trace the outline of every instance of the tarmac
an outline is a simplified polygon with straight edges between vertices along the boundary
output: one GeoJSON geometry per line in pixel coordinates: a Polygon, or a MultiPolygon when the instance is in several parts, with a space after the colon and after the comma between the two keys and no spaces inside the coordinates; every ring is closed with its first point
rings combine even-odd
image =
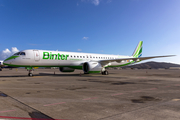
{"type": "Polygon", "coordinates": [[[180,120],[180,70],[156,70],[150,69],[146,70],[108,70],[110,75],[92,74],[83,74],[83,72],[79,70],[69,73],[63,73],[56,69],[35,69],[33,78],[28,76],[28,71],[22,68],[15,69],[12,70],[4,69],[0,73],[0,120],[72,120],[142,120],[180,120]]]}

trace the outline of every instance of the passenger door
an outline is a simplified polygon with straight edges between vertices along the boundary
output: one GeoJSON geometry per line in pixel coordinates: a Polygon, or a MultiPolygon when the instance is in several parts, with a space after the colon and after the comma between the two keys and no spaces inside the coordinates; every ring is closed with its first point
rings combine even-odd
{"type": "Polygon", "coordinates": [[[35,61],[39,61],[40,59],[40,55],[38,50],[33,50],[34,52],[34,57],[35,61]]]}

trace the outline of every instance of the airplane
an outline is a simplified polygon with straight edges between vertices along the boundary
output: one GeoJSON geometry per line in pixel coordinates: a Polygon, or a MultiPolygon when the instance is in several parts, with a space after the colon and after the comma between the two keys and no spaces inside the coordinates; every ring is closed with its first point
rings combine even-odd
{"type": "Polygon", "coordinates": [[[155,58],[166,57],[170,57],[175,55],[156,56],[146,57],[141,57],[142,55],[142,47],[143,41],[140,41],[133,53],[132,56],[113,55],[101,54],[86,53],[70,52],[59,51],[39,50],[32,50],[34,49],[25,50],[18,52],[6,59],[5,59],[3,64],[6,65],[14,67],[27,67],[25,68],[29,71],[28,75],[33,77],[33,67],[59,67],[60,72],[74,72],[75,69],[78,69],[83,70],[84,74],[95,73],[102,73],[102,75],[108,75],[108,70],[107,72],[106,68],[111,67],[120,67],[136,63],[141,61],[144,60],[155,58]]]}
{"type": "Polygon", "coordinates": [[[4,68],[3,61],[3,60],[0,60],[0,71],[2,71],[3,66],[4,68]]]}

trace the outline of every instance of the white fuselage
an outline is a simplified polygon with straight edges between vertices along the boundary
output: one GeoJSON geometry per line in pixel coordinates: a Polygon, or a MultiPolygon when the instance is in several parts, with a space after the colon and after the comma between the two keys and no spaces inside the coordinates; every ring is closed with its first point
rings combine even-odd
{"type": "MultiPolygon", "coordinates": [[[[20,52],[23,53],[23,52],[26,54],[18,55],[14,55],[11,57],[15,56],[17,56],[16,57],[5,62],[6,64],[10,64],[11,66],[22,67],[61,67],[80,66],[82,66],[83,63],[88,62],[92,62],[90,61],[97,62],[103,60],[110,60],[120,58],[127,58],[131,56],[108,55],[102,54],[83,53],[75,52],[51,51],[47,50],[24,50],[20,52]]],[[[128,63],[130,61],[122,61],[120,62],[112,62],[107,64],[106,66],[110,67],[115,65],[119,65],[128,63]]]]}

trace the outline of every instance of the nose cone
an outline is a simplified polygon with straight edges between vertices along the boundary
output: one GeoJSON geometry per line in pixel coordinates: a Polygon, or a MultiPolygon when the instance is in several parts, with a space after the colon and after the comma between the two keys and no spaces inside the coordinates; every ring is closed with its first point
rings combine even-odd
{"type": "Polygon", "coordinates": [[[20,56],[12,56],[4,60],[3,64],[6,65],[11,65],[14,59],[20,56]]]}
{"type": "Polygon", "coordinates": [[[5,65],[6,65],[10,64],[12,60],[7,60],[2,63],[5,65]]]}

